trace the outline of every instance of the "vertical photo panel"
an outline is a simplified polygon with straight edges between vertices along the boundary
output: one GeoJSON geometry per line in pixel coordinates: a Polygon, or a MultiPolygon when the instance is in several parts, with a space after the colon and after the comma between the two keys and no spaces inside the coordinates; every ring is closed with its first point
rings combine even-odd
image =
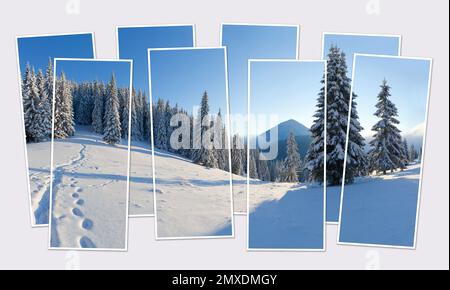
{"type": "MultiPolygon", "coordinates": [[[[233,237],[233,206],[231,186],[229,143],[228,100],[226,51],[224,47],[217,48],[149,49],[150,92],[152,109],[154,189],[155,199],[155,226],[157,239],[204,238],[233,237]]],[[[240,181],[245,184],[245,178],[240,181]]]]}
{"type": "Polygon", "coordinates": [[[149,48],[160,48],[191,47],[195,46],[195,29],[194,25],[165,25],[163,26],[127,26],[117,27],[117,53],[119,59],[129,59],[133,60],[133,103],[131,107],[132,122],[131,123],[131,153],[130,176],[130,207],[129,212],[130,216],[154,216],[154,204],[151,151],[151,128],[150,111],[148,67],[148,58],[147,54],[149,48]]]}
{"type": "Polygon", "coordinates": [[[23,36],[17,37],[17,47],[18,67],[20,83],[21,101],[23,113],[23,123],[26,167],[28,178],[28,189],[31,226],[47,226],[49,219],[50,181],[50,172],[52,109],[53,83],[53,60],[58,57],[75,58],[95,58],[94,37],[92,33],[77,33],[73,34],[43,35],[39,36],[23,36]]]}
{"type": "Polygon", "coordinates": [[[323,33],[322,59],[328,60],[328,85],[327,118],[328,124],[326,153],[327,217],[327,222],[335,224],[339,222],[339,212],[344,170],[345,166],[347,170],[345,184],[364,173],[361,155],[362,149],[362,141],[361,131],[365,129],[359,124],[358,113],[355,107],[358,100],[355,96],[350,105],[350,90],[352,81],[351,77],[353,66],[353,57],[355,53],[399,56],[401,49],[401,36],[395,35],[384,35],[337,33],[323,33]],[[347,128],[350,123],[349,137],[353,148],[346,164],[344,164],[347,128]],[[350,106],[353,112],[349,117],[350,106]]]}
{"type": "Polygon", "coordinates": [[[221,45],[226,46],[227,52],[228,64],[230,107],[231,120],[230,132],[232,139],[232,162],[234,205],[235,214],[246,214],[246,186],[240,182],[242,176],[246,178],[247,174],[246,170],[247,157],[245,145],[246,142],[245,137],[247,133],[247,91],[248,59],[297,59],[299,50],[299,39],[300,27],[296,25],[254,24],[231,24],[227,23],[221,25],[221,45]]]}
{"type": "Polygon", "coordinates": [[[50,249],[127,250],[128,209],[129,147],[132,95],[132,60],[124,60],[55,59],[54,84],[54,98],[52,148],[52,179],[51,190],[50,249]]]}
{"type": "MultiPolygon", "coordinates": [[[[339,234],[339,243],[391,247],[414,248],[417,232],[417,224],[427,120],[427,115],[432,61],[429,59],[355,54],[352,91],[354,99],[358,95],[358,102],[352,110],[356,109],[360,117],[362,143],[361,157],[362,173],[344,185],[341,200],[339,234]]],[[[350,134],[346,149],[347,165],[353,150],[358,150],[351,141],[350,134]]],[[[344,176],[347,180],[347,174],[352,172],[347,169],[344,176]]]]}
{"type": "Polygon", "coordinates": [[[326,129],[324,116],[326,97],[325,89],[326,73],[326,61],[272,60],[249,60],[249,124],[247,152],[248,189],[248,250],[285,251],[322,251],[325,247],[325,189],[323,184],[324,176],[324,136],[326,129]]]}

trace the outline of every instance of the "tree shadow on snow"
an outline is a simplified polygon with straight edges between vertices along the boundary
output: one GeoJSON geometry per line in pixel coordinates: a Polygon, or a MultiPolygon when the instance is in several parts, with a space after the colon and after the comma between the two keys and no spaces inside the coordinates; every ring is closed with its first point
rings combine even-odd
{"type": "Polygon", "coordinates": [[[249,248],[258,249],[322,249],[324,240],[323,233],[324,227],[323,218],[324,207],[323,202],[323,188],[319,187],[314,187],[310,188],[297,188],[289,191],[279,200],[268,200],[259,205],[249,216],[249,248]]]}

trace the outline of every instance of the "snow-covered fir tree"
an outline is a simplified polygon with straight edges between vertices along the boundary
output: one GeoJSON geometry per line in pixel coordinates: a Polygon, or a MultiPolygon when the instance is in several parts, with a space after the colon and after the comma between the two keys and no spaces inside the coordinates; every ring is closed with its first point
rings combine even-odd
{"type": "Polygon", "coordinates": [[[48,140],[51,135],[51,126],[52,128],[51,119],[51,105],[49,97],[47,94],[46,85],[46,81],[42,72],[42,70],[39,70],[37,75],[36,82],[39,93],[39,102],[34,122],[33,127],[35,127],[35,135],[33,139],[38,142],[48,140]]]}
{"type": "Polygon", "coordinates": [[[168,146],[167,145],[168,136],[167,133],[166,110],[166,104],[163,99],[158,99],[156,107],[155,124],[155,132],[154,130],[155,138],[155,147],[156,147],[163,150],[167,150],[168,146]]]}
{"type": "Polygon", "coordinates": [[[231,167],[232,173],[239,175],[243,175],[244,174],[243,165],[244,167],[243,162],[242,149],[238,149],[243,147],[241,139],[241,137],[237,134],[233,136],[232,142],[232,146],[231,159],[232,157],[231,163],[232,169],[231,167]]]}
{"type": "MultiPolygon", "coordinates": [[[[325,87],[323,86],[320,91],[318,95],[317,102],[317,109],[314,115],[314,120],[313,124],[310,129],[312,141],[306,155],[305,160],[305,166],[308,171],[308,180],[312,182],[317,182],[322,183],[324,180],[324,138],[325,106],[325,87]]],[[[324,77],[321,82],[323,85],[325,82],[324,77]]],[[[276,172],[276,177],[279,177],[279,172],[276,172]]],[[[275,169],[278,171],[279,167],[275,169]]],[[[271,174],[274,175],[275,171],[271,174]]]]}
{"type": "Polygon", "coordinates": [[[103,140],[109,144],[118,144],[121,140],[121,128],[119,110],[119,102],[116,81],[115,75],[113,73],[110,83],[108,84],[105,102],[104,127],[104,131],[103,140]]]}
{"type": "Polygon", "coordinates": [[[298,182],[299,180],[298,173],[301,167],[301,160],[298,147],[294,134],[291,132],[287,140],[287,154],[286,158],[284,162],[284,170],[285,168],[284,177],[284,181],[289,182],[298,182]]]}
{"type": "Polygon", "coordinates": [[[65,138],[73,135],[75,131],[72,98],[71,88],[71,84],[67,80],[64,73],[61,73],[60,78],[56,80],[55,96],[54,121],[54,138],[65,138]]]}
{"type": "Polygon", "coordinates": [[[376,105],[377,110],[374,115],[381,119],[373,126],[372,131],[375,131],[374,139],[370,142],[371,148],[369,153],[370,171],[386,174],[388,170],[393,171],[398,168],[402,167],[402,148],[403,146],[401,142],[400,131],[396,126],[400,123],[397,119],[398,113],[396,106],[390,99],[391,93],[386,80],[383,80],[380,93],[378,95],[378,101],[376,105]]]}
{"type": "Polygon", "coordinates": [[[404,138],[403,141],[402,146],[403,144],[402,148],[402,152],[407,164],[412,161],[409,158],[409,146],[406,138],[404,138]]]}
{"type": "Polygon", "coordinates": [[[199,115],[198,117],[201,122],[200,131],[201,140],[202,140],[200,148],[196,153],[193,160],[196,163],[201,164],[207,167],[214,168],[218,166],[217,161],[214,155],[214,150],[213,146],[213,141],[210,135],[204,133],[211,129],[211,117],[209,111],[209,98],[207,92],[205,91],[202,96],[199,111],[199,115]]]}
{"type": "Polygon", "coordinates": [[[415,162],[418,156],[417,152],[413,143],[412,145],[411,143],[408,154],[409,155],[409,159],[411,162],[415,162]]]}
{"type": "MultiPolygon", "coordinates": [[[[347,67],[344,53],[342,53],[338,47],[333,46],[329,49],[327,68],[327,152],[326,160],[327,172],[327,183],[331,185],[340,185],[342,180],[345,152],[345,146],[347,139],[347,126],[349,110],[351,85],[351,81],[347,74],[347,67]]],[[[361,138],[359,133],[362,129],[357,119],[357,113],[355,109],[351,119],[351,131],[352,141],[349,137],[349,149],[350,156],[347,171],[348,169],[347,181],[352,181],[354,177],[359,173],[364,165],[361,165],[361,160],[364,160],[364,151],[361,147],[361,138]]]]}
{"type": "Polygon", "coordinates": [[[104,108],[104,86],[102,85],[98,82],[94,82],[94,98],[92,114],[92,129],[95,133],[99,134],[103,134],[103,130],[104,108]]]}
{"type": "MultiPolygon", "coordinates": [[[[258,162],[257,166],[258,170],[259,179],[265,181],[271,181],[271,176],[267,160],[263,160],[259,158],[258,157],[258,162]]],[[[260,154],[259,151],[258,154],[260,154]]]]}
{"type": "Polygon", "coordinates": [[[351,107],[351,114],[349,131],[347,147],[347,161],[345,175],[345,183],[353,183],[356,177],[363,176],[367,175],[367,170],[368,164],[367,155],[364,149],[366,144],[364,138],[361,134],[363,128],[360,124],[357,109],[357,105],[356,100],[357,96],[354,92],[352,96],[351,107]]]}
{"type": "Polygon", "coordinates": [[[259,178],[257,168],[257,162],[255,154],[256,154],[256,150],[255,149],[251,149],[249,153],[248,166],[250,167],[248,168],[249,176],[250,178],[257,179],[259,178]]]}

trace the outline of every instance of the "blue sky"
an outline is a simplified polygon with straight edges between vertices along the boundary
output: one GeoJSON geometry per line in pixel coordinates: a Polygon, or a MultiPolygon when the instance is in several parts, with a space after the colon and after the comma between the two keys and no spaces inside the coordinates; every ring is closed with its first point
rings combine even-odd
{"type": "Polygon", "coordinates": [[[324,46],[322,58],[326,60],[329,49],[332,45],[338,46],[346,55],[346,60],[348,68],[348,76],[352,76],[353,56],[355,53],[374,54],[389,55],[398,56],[401,43],[400,37],[394,36],[385,36],[363,35],[354,35],[332,34],[324,34],[324,46]]]}
{"type": "Polygon", "coordinates": [[[145,91],[148,97],[148,67],[147,48],[154,48],[188,47],[194,47],[194,27],[190,25],[183,25],[179,26],[166,26],[144,27],[124,27],[118,28],[118,34],[119,56],[120,59],[133,59],[133,85],[135,89],[145,91]]]}
{"type": "Polygon", "coordinates": [[[378,119],[373,115],[375,111],[375,106],[382,81],[386,79],[391,89],[391,100],[396,104],[399,114],[398,118],[401,123],[397,126],[406,134],[418,125],[422,124],[425,120],[428,89],[430,62],[426,60],[405,59],[384,57],[357,56],[355,67],[354,92],[358,95],[357,102],[357,108],[361,123],[365,130],[363,136],[371,135],[375,132],[369,131],[378,119]]]}
{"type": "MultiPolygon", "coordinates": [[[[230,103],[231,113],[247,114],[247,92],[248,76],[247,72],[248,64],[248,59],[295,59],[297,56],[297,46],[298,26],[270,26],[248,25],[223,25],[222,30],[222,45],[227,47],[229,86],[230,103]]],[[[246,126],[236,128],[241,135],[246,134],[246,126]]]]}
{"type": "Polygon", "coordinates": [[[251,62],[250,114],[278,114],[278,122],[263,124],[259,124],[257,130],[250,128],[251,135],[260,134],[274,126],[289,119],[294,119],[309,128],[313,122],[313,116],[317,108],[316,107],[318,94],[322,86],[321,82],[324,72],[324,62],[251,62]]]}
{"type": "Polygon", "coordinates": [[[115,74],[118,87],[130,87],[130,62],[118,61],[101,61],[91,60],[87,61],[75,60],[57,60],[56,65],[56,73],[58,77],[63,71],[67,79],[79,82],[102,81],[105,83],[109,82],[113,73],[115,74]]]}
{"type": "Polygon", "coordinates": [[[227,113],[226,100],[226,82],[225,59],[225,48],[210,48],[206,49],[187,49],[165,50],[150,51],[152,98],[154,103],[159,98],[167,100],[173,105],[177,104],[192,114],[193,106],[199,106],[204,91],[208,92],[209,99],[210,113],[213,114],[217,113],[220,107],[223,116],[227,113]]]}
{"type": "Polygon", "coordinates": [[[20,69],[22,74],[25,72],[25,67],[27,63],[35,67],[36,71],[41,68],[44,72],[49,62],[49,58],[94,58],[94,46],[92,36],[89,32],[85,34],[48,36],[26,37],[18,38],[18,49],[20,69]]]}

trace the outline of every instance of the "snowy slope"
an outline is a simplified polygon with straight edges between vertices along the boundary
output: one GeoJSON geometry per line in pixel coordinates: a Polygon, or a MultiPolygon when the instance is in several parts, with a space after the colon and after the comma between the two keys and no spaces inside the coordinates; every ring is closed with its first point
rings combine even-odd
{"type": "Polygon", "coordinates": [[[48,225],[48,215],[50,191],[50,173],[51,141],[35,143],[27,143],[27,153],[29,173],[30,194],[31,210],[32,225],[48,225]]]}
{"type": "Polygon", "coordinates": [[[51,247],[72,248],[89,248],[124,249],[126,244],[127,208],[127,179],[128,151],[126,143],[114,146],[108,145],[101,140],[101,136],[92,133],[86,128],[78,127],[74,137],[54,141],[54,165],[51,234],[51,247]]]}
{"type": "Polygon", "coordinates": [[[342,210],[340,232],[340,242],[353,243],[377,244],[413,247],[414,239],[417,203],[420,174],[420,164],[408,166],[406,170],[388,174],[384,176],[377,176],[360,178],[354,184],[345,186],[344,191],[342,210]]]}
{"type": "Polygon", "coordinates": [[[154,203],[153,184],[152,165],[151,146],[149,143],[138,141],[133,141],[131,145],[130,182],[130,199],[129,212],[130,216],[154,215],[154,203]]]}
{"type": "Polygon", "coordinates": [[[249,219],[248,245],[250,249],[276,249],[287,250],[291,249],[302,250],[322,250],[324,243],[324,203],[323,186],[314,184],[308,185],[304,184],[282,183],[263,182],[258,180],[252,180],[250,187],[249,219]]]}
{"type": "Polygon", "coordinates": [[[232,209],[230,189],[230,176],[228,172],[217,169],[209,169],[193,163],[189,160],[163,151],[155,151],[156,192],[157,238],[177,238],[219,236],[228,236],[232,234],[232,209]]]}

